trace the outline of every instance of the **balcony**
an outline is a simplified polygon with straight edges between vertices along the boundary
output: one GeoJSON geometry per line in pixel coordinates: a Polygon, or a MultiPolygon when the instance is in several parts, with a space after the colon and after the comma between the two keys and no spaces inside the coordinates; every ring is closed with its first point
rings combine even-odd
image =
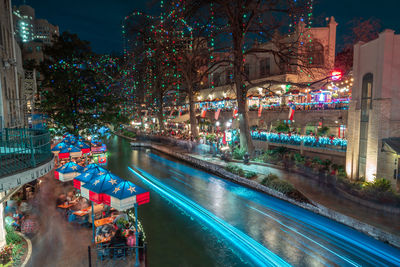
{"type": "Polygon", "coordinates": [[[0,192],[7,190],[34,180],[50,172],[53,167],[53,154],[51,153],[50,140],[51,140],[49,132],[45,130],[37,130],[22,128],[12,128],[14,129],[5,128],[0,131],[0,192]]]}

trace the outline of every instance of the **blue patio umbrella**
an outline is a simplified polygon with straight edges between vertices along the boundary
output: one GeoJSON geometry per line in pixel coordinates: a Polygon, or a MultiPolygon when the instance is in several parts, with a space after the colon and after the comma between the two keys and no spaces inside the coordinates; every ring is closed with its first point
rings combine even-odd
{"type": "Polygon", "coordinates": [[[88,199],[97,203],[101,203],[104,192],[110,189],[116,187],[114,186],[120,183],[124,180],[110,172],[108,172],[104,174],[99,176],[95,179],[89,183],[85,184],[81,187],[81,192],[82,196],[88,199]]]}
{"type": "Polygon", "coordinates": [[[63,158],[76,157],[80,157],[82,154],[81,149],[72,145],[70,145],[64,148],[59,152],[58,156],[61,160],[63,158]]]}
{"type": "Polygon", "coordinates": [[[141,205],[149,202],[149,192],[146,190],[136,185],[129,181],[123,181],[109,189],[105,191],[105,195],[103,195],[103,203],[112,207],[120,211],[124,211],[128,209],[133,208],[135,204],[141,205]]]}
{"type": "Polygon", "coordinates": [[[51,149],[52,152],[56,152],[57,153],[61,151],[62,149],[67,147],[67,144],[65,142],[61,142],[59,143],[51,149]]]}
{"type": "Polygon", "coordinates": [[[88,165],[87,165],[84,170],[84,172],[105,172],[103,173],[109,172],[108,170],[95,163],[93,163],[88,165]]]}
{"type": "Polygon", "coordinates": [[[84,169],[83,167],[73,162],[69,162],[56,169],[55,174],[55,178],[63,182],[73,180],[74,178],[82,173],[84,169]]]}

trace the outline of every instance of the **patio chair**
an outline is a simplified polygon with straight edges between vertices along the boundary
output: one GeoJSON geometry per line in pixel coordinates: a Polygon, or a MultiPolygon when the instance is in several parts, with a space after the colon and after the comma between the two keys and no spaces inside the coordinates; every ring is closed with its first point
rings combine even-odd
{"type": "Polygon", "coordinates": [[[117,244],[112,247],[112,251],[111,251],[113,260],[114,259],[125,259],[126,255],[126,245],[121,243],[122,244],[117,244]]]}
{"type": "Polygon", "coordinates": [[[102,262],[106,257],[107,259],[110,255],[110,248],[109,248],[105,245],[99,244],[96,249],[97,253],[97,258],[101,260],[102,262]]]}

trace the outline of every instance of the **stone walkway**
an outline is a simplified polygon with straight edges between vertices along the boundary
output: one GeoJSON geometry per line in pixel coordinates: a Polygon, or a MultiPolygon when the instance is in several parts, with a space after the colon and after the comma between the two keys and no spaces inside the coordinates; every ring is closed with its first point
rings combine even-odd
{"type": "MultiPolygon", "coordinates": [[[[353,218],[379,228],[387,232],[400,236],[400,215],[393,214],[366,207],[342,197],[337,194],[333,188],[329,187],[324,183],[319,182],[316,180],[305,177],[299,174],[289,172],[280,169],[264,166],[254,164],[246,165],[242,163],[231,162],[231,163],[239,166],[246,171],[253,171],[259,174],[267,175],[267,174],[272,173],[276,174],[281,179],[286,180],[292,184],[305,196],[309,199],[326,207],[353,218]]],[[[218,158],[207,155],[203,155],[191,153],[190,156],[216,164],[225,167],[227,163],[218,158]]],[[[178,148],[176,152],[185,153],[182,149],[178,148]]]]}
{"type": "MultiPolygon", "coordinates": [[[[68,222],[60,213],[56,211],[56,197],[62,192],[66,192],[73,187],[71,183],[67,185],[54,179],[53,172],[42,178],[40,189],[36,195],[32,202],[33,207],[39,215],[40,231],[32,240],[33,249],[31,258],[27,266],[30,267],[85,267],[89,266],[88,255],[88,246],[91,244],[92,232],[91,228],[76,226],[68,222]]],[[[134,262],[126,260],[103,262],[96,262],[96,251],[92,251],[92,266],[134,266],[134,262]]]]}

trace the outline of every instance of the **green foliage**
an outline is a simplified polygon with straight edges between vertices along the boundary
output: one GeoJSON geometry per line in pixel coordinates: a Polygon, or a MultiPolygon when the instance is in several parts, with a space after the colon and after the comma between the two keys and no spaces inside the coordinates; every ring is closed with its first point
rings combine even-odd
{"type": "Polygon", "coordinates": [[[136,133],[130,131],[125,130],[122,134],[127,137],[134,138],[136,138],[136,133]]]}
{"type": "Polygon", "coordinates": [[[275,128],[276,131],[279,132],[288,132],[290,130],[289,125],[282,122],[280,122],[275,128]]]}
{"type": "Polygon", "coordinates": [[[270,173],[261,181],[261,184],[268,186],[272,181],[278,179],[278,176],[276,174],[270,173]]]}
{"type": "Polygon", "coordinates": [[[270,188],[280,192],[284,194],[288,194],[295,191],[295,189],[292,184],[284,180],[280,180],[277,175],[270,173],[262,180],[261,184],[262,184],[270,188]]]}
{"type": "Polygon", "coordinates": [[[296,164],[304,164],[305,162],[305,157],[299,153],[295,153],[293,157],[294,160],[296,164]]]}
{"type": "Polygon", "coordinates": [[[45,59],[40,66],[40,72],[43,79],[38,89],[41,97],[40,108],[42,112],[46,114],[56,123],[60,126],[67,128],[67,132],[76,133],[87,128],[91,128],[95,125],[101,126],[108,124],[114,125],[127,121],[127,116],[121,112],[121,89],[116,85],[120,75],[118,68],[118,59],[96,55],[92,53],[88,42],[80,40],[77,35],[64,32],[57,39],[52,47],[44,49],[45,59]]]}
{"type": "Polygon", "coordinates": [[[277,157],[281,159],[288,153],[289,153],[290,150],[286,147],[281,146],[276,148],[272,151],[272,154],[277,155],[275,156],[279,156],[277,157]]]}
{"type": "Polygon", "coordinates": [[[320,136],[325,136],[329,134],[329,127],[325,126],[322,127],[318,129],[318,133],[316,133],[320,136]]]}
{"type": "Polygon", "coordinates": [[[294,191],[295,190],[293,186],[288,182],[284,180],[276,179],[271,182],[271,184],[267,187],[269,187],[280,192],[284,194],[287,194],[294,191]]]}
{"type": "Polygon", "coordinates": [[[26,250],[21,243],[14,245],[12,251],[12,257],[15,266],[20,266],[21,264],[21,258],[24,254],[26,250]]]}
{"type": "Polygon", "coordinates": [[[2,248],[0,252],[0,263],[3,264],[5,265],[3,266],[10,266],[10,261],[11,263],[12,257],[13,246],[12,244],[8,244],[2,248]]]}
{"type": "Polygon", "coordinates": [[[209,134],[206,136],[206,140],[210,141],[211,142],[215,142],[217,140],[217,136],[214,134],[209,134]]]}
{"type": "Polygon", "coordinates": [[[244,154],[247,152],[243,149],[238,148],[240,147],[236,147],[233,152],[233,158],[239,160],[243,160],[244,154]]]}
{"type": "Polygon", "coordinates": [[[244,176],[245,174],[244,170],[236,165],[235,165],[231,163],[230,163],[224,168],[228,171],[232,173],[240,176],[244,176]]]}
{"type": "Polygon", "coordinates": [[[389,180],[382,178],[375,178],[373,182],[365,182],[363,185],[362,190],[365,192],[372,194],[380,193],[385,192],[391,192],[392,190],[391,182],[389,180]]]}
{"type": "Polygon", "coordinates": [[[12,226],[7,226],[5,227],[6,231],[6,243],[9,244],[17,244],[21,242],[22,241],[22,237],[17,234],[17,233],[12,226]]]}
{"type": "Polygon", "coordinates": [[[245,174],[245,178],[250,179],[251,179],[257,176],[257,173],[252,171],[246,171],[245,174]]]}

